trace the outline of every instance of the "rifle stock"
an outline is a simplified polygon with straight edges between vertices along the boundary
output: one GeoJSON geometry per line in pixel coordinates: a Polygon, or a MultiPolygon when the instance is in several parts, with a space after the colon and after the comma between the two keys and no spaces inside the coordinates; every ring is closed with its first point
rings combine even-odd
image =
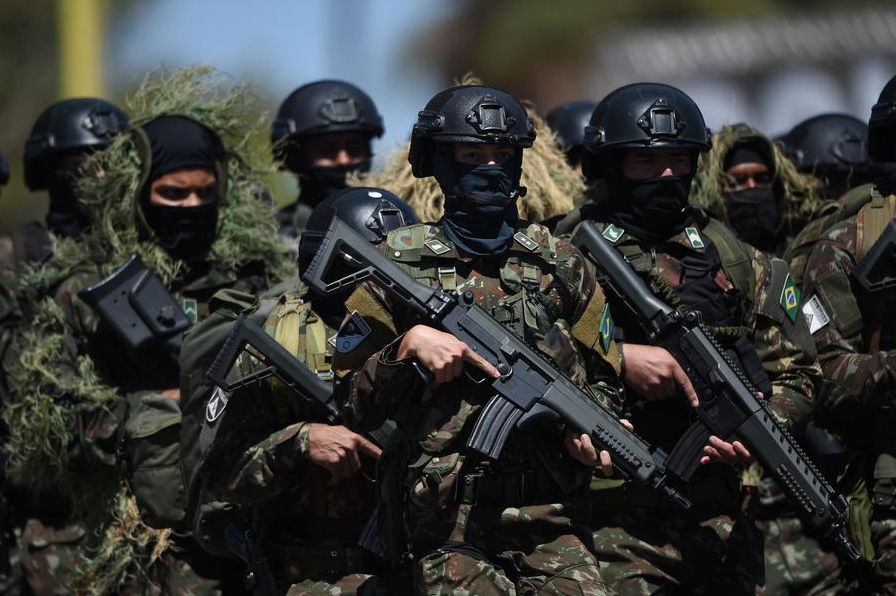
{"type": "Polygon", "coordinates": [[[614,465],[625,478],[651,486],[686,509],[691,503],[668,483],[664,465],[665,454],[651,450],[650,445],[624,426],[618,419],[570,381],[542,356],[510,332],[477,305],[472,293],[466,292],[459,296],[418,282],[338,218],[334,218],[324,237],[318,253],[306,271],[303,280],[313,289],[322,294],[353,286],[363,280],[371,279],[417,313],[423,322],[454,335],[491,363],[502,375],[497,379],[480,380],[495,394],[476,419],[467,447],[491,459],[497,459],[510,432],[516,428],[524,429],[535,420],[545,418],[560,421],[577,432],[589,434],[596,447],[609,451],[614,465]],[[351,272],[340,271],[337,279],[327,279],[337,262],[351,267],[351,272]]]}
{"type": "Polygon", "coordinates": [[[701,324],[696,313],[679,313],[658,299],[619,253],[597,230],[592,222],[584,221],[574,232],[571,241],[591,258],[606,276],[601,283],[631,310],[642,325],[651,343],[663,347],[676,359],[691,381],[701,403],[694,409],[698,419],[675,446],[667,460],[667,469],[686,482],[698,468],[703,445],[711,434],[727,440],[741,439],[777,481],[803,520],[819,531],[850,562],[857,562],[862,556],[845,532],[846,506],[845,497],[835,492],[790,434],[778,421],[762,400],[748,379],[701,324]]]}

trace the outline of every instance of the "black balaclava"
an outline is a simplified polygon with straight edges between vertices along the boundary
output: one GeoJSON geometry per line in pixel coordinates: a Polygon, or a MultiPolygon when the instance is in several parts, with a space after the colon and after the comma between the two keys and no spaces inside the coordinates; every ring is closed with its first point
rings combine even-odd
{"type": "MultiPolygon", "coordinates": [[[[774,247],[782,221],[782,215],[778,204],[775,188],[771,185],[723,192],[729,222],[740,239],[761,250],[770,250],[774,247]]],[[[725,171],[741,163],[763,163],[774,173],[774,163],[768,145],[757,139],[737,144],[726,154],[723,165],[725,171]]]]}
{"type": "Polygon", "coordinates": [[[218,209],[220,199],[217,195],[200,206],[186,207],[156,205],[149,202],[149,190],[151,183],[166,174],[183,169],[202,168],[217,173],[217,164],[222,158],[220,141],[213,131],[188,118],[179,116],[163,116],[148,123],[142,127],[150,141],[152,153],[149,176],[142,192],[141,206],[147,222],[161,245],[171,256],[188,261],[203,257],[215,240],[217,229],[218,209]]]}
{"type": "Polygon", "coordinates": [[[48,229],[60,237],[77,238],[89,226],[92,216],[90,208],[81,201],[77,186],[77,178],[75,174],[66,170],[60,166],[47,181],[47,188],[50,200],[48,212],[45,219],[48,229]]]}
{"type": "Polygon", "coordinates": [[[505,253],[516,228],[519,217],[516,200],[526,190],[518,185],[522,149],[517,149],[517,158],[501,165],[495,164],[487,165],[458,163],[451,154],[449,144],[436,148],[444,151],[434,159],[433,173],[445,196],[444,214],[441,223],[447,237],[464,252],[476,256],[499,256],[505,253]]]}
{"type": "Polygon", "coordinates": [[[680,232],[694,221],[688,202],[688,197],[695,170],[693,165],[690,174],[682,176],[664,176],[642,180],[631,180],[622,175],[622,159],[625,151],[615,151],[601,160],[602,176],[607,188],[607,199],[604,210],[606,219],[610,222],[616,224],[640,240],[651,242],[661,242],[680,232]]]}

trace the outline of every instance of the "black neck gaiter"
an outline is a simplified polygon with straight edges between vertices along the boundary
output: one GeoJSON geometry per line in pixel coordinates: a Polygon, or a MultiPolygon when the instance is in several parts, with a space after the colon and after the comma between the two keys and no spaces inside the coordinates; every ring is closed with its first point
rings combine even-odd
{"type": "Polygon", "coordinates": [[[773,248],[779,232],[782,220],[775,196],[773,187],[754,187],[737,191],[725,192],[724,197],[729,223],[740,239],[761,250],[768,251],[773,248]]]}
{"type": "Polygon", "coordinates": [[[609,221],[616,224],[641,240],[652,242],[660,242],[680,232],[693,221],[688,202],[688,195],[693,175],[685,176],[666,176],[643,180],[632,180],[619,176],[607,180],[609,202],[607,212],[609,221]]]}
{"type": "Polygon", "coordinates": [[[445,193],[445,209],[441,223],[447,237],[464,252],[476,256],[498,256],[507,251],[519,218],[516,201],[520,191],[514,185],[511,172],[517,165],[511,163],[500,165],[477,165],[452,162],[453,176],[436,175],[445,193]],[[442,183],[453,178],[454,184],[442,183]]]}
{"type": "Polygon", "coordinates": [[[159,243],[171,256],[188,262],[198,260],[205,256],[216,238],[218,215],[218,199],[216,198],[194,207],[182,207],[152,204],[147,202],[143,208],[147,223],[153,230],[159,243]]]}

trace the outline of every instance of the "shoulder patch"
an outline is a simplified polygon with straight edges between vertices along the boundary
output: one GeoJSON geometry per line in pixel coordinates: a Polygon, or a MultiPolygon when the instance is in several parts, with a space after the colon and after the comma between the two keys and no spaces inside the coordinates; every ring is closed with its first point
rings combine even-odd
{"type": "Polygon", "coordinates": [[[182,298],[182,308],[184,312],[187,316],[191,323],[195,324],[198,322],[199,314],[198,303],[196,299],[188,298],[182,298]]]}
{"type": "Polygon", "coordinates": [[[687,236],[689,242],[692,248],[699,249],[705,248],[705,244],[701,236],[697,227],[691,226],[687,226],[684,230],[687,236]]]}
{"type": "Polygon", "coordinates": [[[206,420],[209,422],[214,422],[224,411],[229,400],[229,395],[220,387],[216,386],[210,398],[207,403],[206,410],[206,420]]]}
{"type": "Polygon", "coordinates": [[[600,339],[604,354],[608,353],[613,339],[614,323],[610,311],[609,304],[605,304],[600,319],[600,339]]]}
{"type": "Polygon", "coordinates": [[[624,229],[619,227],[614,224],[608,224],[602,233],[603,237],[609,241],[614,244],[621,238],[624,233],[624,229]]]}
{"type": "Polygon", "coordinates": [[[536,250],[539,248],[539,244],[533,239],[521,231],[517,231],[513,237],[515,241],[531,252],[536,250]]]}
{"type": "Polygon", "coordinates": [[[817,295],[813,295],[810,299],[805,302],[802,307],[802,311],[806,319],[810,333],[814,334],[817,331],[823,328],[830,322],[830,318],[817,295]]]}
{"type": "Polygon", "coordinates": [[[797,315],[799,311],[800,290],[797,288],[791,275],[787,274],[781,296],[780,302],[783,309],[791,321],[795,321],[797,315]]]}
{"type": "Polygon", "coordinates": [[[369,326],[357,311],[353,311],[348,319],[341,327],[337,335],[335,348],[337,352],[345,354],[349,353],[353,350],[370,334],[371,330],[369,326]]]}

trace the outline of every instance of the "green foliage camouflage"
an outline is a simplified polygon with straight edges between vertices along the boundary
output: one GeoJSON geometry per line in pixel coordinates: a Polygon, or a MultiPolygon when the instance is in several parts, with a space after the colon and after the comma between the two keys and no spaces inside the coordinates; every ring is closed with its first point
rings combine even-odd
{"type": "Polygon", "coordinates": [[[734,145],[748,139],[757,139],[771,147],[775,164],[773,175],[773,185],[783,198],[782,211],[782,226],[784,234],[789,238],[795,236],[812,217],[819,206],[822,198],[821,182],[811,175],[800,173],[779,147],[764,134],[744,123],[723,126],[713,137],[711,150],[701,156],[697,173],[690,194],[690,201],[724,222],[729,222],[723,195],[723,189],[728,178],[723,165],[725,157],[734,145]]]}
{"type": "MultiPolygon", "coordinates": [[[[10,430],[7,446],[8,474],[15,482],[34,489],[54,488],[73,497],[75,516],[106,527],[91,561],[82,571],[86,593],[114,593],[120,586],[127,568],[138,579],[166,545],[165,533],[143,526],[130,495],[118,477],[120,472],[111,453],[101,453],[81,437],[98,430],[84,428],[84,420],[101,420],[108,425],[117,418],[99,414],[122,408],[125,397],[101,375],[102,366],[84,349],[85,335],[95,330],[96,319],[86,306],[73,298],[76,291],[119,266],[132,252],[139,252],[147,266],[157,273],[167,288],[176,288],[195,275],[189,263],[172,258],[157,244],[143,222],[137,200],[147,177],[134,135],[124,134],[86,163],[79,184],[95,214],[94,225],[77,241],[57,239],[54,258],[44,266],[24,272],[17,289],[27,322],[19,336],[17,346],[4,364],[14,394],[2,417],[10,430]],[[91,461],[91,454],[109,465],[84,466],[81,460],[91,461]]],[[[231,280],[240,268],[252,262],[264,262],[270,282],[276,282],[293,272],[287,248],[278,237],[273,207],[259,178],[274,171],[269,152],[253,150],[249,140],[267,132],[268,123],[260,117],[256,100],[247,85],[232,84],[210,67],[198,66],[171,72],[158,71],[149,74],[125,104],[136,127],[162,115],[182,115],[199,121],[220,135],[225,149],[228,183],[220,207],[218,236],[201,265],[211,265],[211,279],[231,280]]],[[[114,445],[117,429],[112,428],[108,443],[114,445]]]]}

